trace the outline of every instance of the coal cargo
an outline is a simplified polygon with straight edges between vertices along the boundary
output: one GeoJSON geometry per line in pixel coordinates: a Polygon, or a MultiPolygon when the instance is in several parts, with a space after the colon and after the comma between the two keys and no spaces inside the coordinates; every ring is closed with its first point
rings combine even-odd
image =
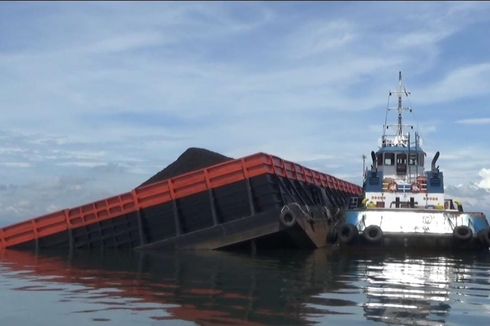
{"type": "Polygon", "coordinates": [[[140,187],[159,181],[167,179],[189,172],[205,168],[217,164],[232,160],[232,158],[223,155],[206,149],[191,147],[181,154],[178,159],[156,174],[141,184],[140,187]]]}

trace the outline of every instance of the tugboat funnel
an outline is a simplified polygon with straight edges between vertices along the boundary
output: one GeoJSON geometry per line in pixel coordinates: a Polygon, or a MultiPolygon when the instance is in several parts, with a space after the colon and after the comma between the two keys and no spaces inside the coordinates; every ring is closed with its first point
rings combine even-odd
{"type": "Polygon", "coordinates": [[[435,166],[440,154],[439,151],[437,151],[432,161],[431,166],[432,171],[435,171],[439,169],[439,167],[438,165],[436,169],[436,166],[435,166]]]}

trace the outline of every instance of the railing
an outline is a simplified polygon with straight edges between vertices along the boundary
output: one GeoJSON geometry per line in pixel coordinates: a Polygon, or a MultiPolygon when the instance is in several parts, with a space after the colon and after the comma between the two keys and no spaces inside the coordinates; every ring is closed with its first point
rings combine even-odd
{"type": "Polygon", "coordinates": [[[0,249],[6,248],[31,241],[37,241],[41,238],[111,219],[146,208],[163,204],[181,198],[265,174],[272,174],[342,192],[355,196],[359,195],[363,192],[360,187],[332,176],[311,170],[295,163],[286,161],[274,156],[262,153],[258,153],[244,158],[226,162],[203,169],[194,171],[138,188],[129,192],[81,206],[52,213],[0,229],[0,249]]]}

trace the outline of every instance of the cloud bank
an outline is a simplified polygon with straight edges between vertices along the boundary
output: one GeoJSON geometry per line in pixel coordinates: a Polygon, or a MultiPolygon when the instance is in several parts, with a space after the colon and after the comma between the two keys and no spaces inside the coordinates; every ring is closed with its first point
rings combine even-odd
{"type": "Polygon", "coordinates": [[[485,31],[490,27],[490,5],[485,3],[209,3],[6,3],[0,5],[0,101],[2,116],[0,120],[0,225],[129,190],[172,161],[189,146],[204,147],[234,157],[265,151],[357,183],[361,182],[362,155],[374,149],[381,134],[387,93],[396,85],[397,71],[402,69],[413,97],[410,103],[416,113],[410,118],[419,123],[427,153],[441,150],[441,168],[445,171],[447,188],[468,199],[469,207],[489,211],[486,173],[490,168],[487,125],[488,121],[490,49],[485,31]],[[473,190],[482,195],[473,198],[473,190]]]}

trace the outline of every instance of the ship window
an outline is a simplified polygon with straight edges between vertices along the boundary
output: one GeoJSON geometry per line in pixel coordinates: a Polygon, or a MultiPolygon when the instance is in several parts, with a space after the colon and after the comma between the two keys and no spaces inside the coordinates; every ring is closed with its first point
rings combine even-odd
{"type": "Polygon", "coordinates": [[[406,165],[407,161],[407,155],[405,154],[397,154],[397,165],[406,165]]]}
{"type": "Polygon", "coordinates": [[[382,153],[378,153],[380,154],[377,154],[377,166],[382,166],[383,164],[383,158],[382,153]]]}
{"type": "Polygon", "coordinates": [[[415,154],[410,154],[409,159],[409,165],[417,165],[417,156],[419,155],[415,154]]]}
{"type": "Polygon", "coordinates": [[[390,166],[394,165],[394,153],[385,153],[384,156],[384,165],[388,165],[390,166]]]}
{"type": "Polygon", "coordinates": [[[420,166],[424,166],[424,154],[420,154],[419,157],[419,164],[420,166]]]}

